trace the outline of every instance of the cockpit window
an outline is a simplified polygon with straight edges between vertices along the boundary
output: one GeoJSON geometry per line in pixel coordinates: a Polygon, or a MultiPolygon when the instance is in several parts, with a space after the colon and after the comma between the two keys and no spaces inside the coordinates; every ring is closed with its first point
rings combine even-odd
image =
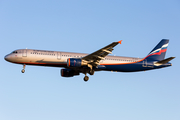
{"type": "Polygon", "coordinates": [[[17,51],[13,51],[12,53],[19,53],[17,51]]]}

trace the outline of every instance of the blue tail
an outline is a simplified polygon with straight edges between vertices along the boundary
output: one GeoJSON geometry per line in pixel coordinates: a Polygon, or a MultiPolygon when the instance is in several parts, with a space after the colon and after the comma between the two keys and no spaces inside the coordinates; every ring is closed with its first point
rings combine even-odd
{"type": "Polygon", "coordinates": [[[162,39],[159,43],[148,55],[145,59],[154,60],[158,60],[159,61],[164,59],[167,49],[169,41],[168,39],[162,39]]]}

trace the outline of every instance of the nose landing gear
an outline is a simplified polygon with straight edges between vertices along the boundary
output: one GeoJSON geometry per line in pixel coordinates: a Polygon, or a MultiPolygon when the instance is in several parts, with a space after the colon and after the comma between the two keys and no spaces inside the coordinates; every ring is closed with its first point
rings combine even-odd
{"type": "Polygon", "coordinates": [[[21,71],[23,74],[25,71],[25,69],[26,65],[24,63],[23,68],[21,71]]]}

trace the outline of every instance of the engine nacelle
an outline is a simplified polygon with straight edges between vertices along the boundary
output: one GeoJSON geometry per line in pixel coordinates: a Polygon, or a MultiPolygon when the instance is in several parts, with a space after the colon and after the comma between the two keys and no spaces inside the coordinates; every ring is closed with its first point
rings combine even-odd
{"type": "Polygon", "coordinates": [[[77,71],[76,71],[69,69],[61,69],[61,76],[64,77],[72,77],[76,75],[77,75],[81,74],[77,71]]]}
{"type": "Polygon", "coordinates": [[[73,58],[69,58],[68,60],[67,58],[67,67],[79,67],[87,65],[87,64],[84,60],[80,59],[73,58]]]}

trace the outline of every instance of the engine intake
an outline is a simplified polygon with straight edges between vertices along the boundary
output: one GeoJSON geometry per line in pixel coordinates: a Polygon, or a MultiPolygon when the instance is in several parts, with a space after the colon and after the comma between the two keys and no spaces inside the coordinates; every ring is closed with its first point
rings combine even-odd
{"type": "Polygon", "coordinates": [[[76,75],[77,75],[81,74],[77,71],[69,69],[61,69],[61,76],[64,77],[72,77],[76,75]]]}
{"type": "Polygon", "coordinates": [[[67,67],[79,67],[87,65],[87,62],[83,61],[85,60],[73,58],[69,58],[68,60],[67,58],[67,67]]]}

